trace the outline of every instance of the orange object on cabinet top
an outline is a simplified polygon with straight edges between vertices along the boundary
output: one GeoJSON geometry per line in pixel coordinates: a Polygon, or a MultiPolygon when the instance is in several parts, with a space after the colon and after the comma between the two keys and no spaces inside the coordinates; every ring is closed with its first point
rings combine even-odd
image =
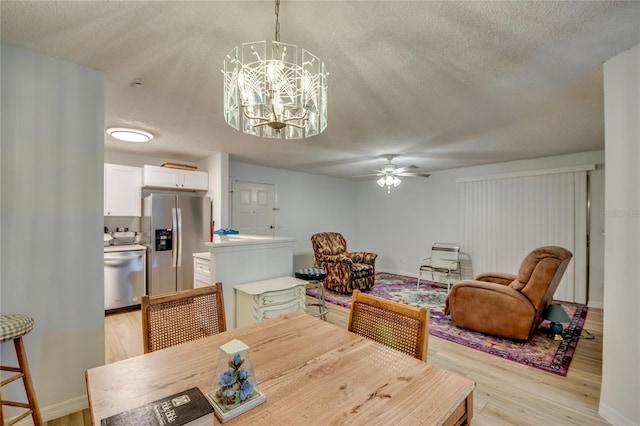
{"type": "Polygon", "coordinates": [[[166,162],[161,165],[161,167],[163,167],[186,170],[195,171],[197,170],[197,166],[188,165],[184,164],[168,162],[166,162]]]}

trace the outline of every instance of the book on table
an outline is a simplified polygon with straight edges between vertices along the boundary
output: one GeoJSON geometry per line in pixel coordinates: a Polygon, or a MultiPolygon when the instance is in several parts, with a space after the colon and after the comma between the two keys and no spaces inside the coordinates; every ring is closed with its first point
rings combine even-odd
{"type": "Polygon", "coordinates": [[[131,426],[135,425],[162,426],[166,425],[177,426],[187,425],[192,426],[212,424],[213,408],[208,399],[198,388],[194,387],[133,409],[102,419],[101,426],[131,426]]]}

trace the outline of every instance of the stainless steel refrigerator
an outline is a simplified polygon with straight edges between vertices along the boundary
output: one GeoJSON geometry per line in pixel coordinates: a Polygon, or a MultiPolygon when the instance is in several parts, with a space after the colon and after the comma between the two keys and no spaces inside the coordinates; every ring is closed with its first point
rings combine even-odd
{"type": "Polygon", "coordinates": [[[185,194],[152,193],[143,199],[143,216],[141,225],[143,232],[144,243],[149,248],[148,265],[148,294],[155,295],[173,292],[193,287],[193,253],[208,251],[204,243],[210,239],[211,208],[211,198],[185,194]]]}

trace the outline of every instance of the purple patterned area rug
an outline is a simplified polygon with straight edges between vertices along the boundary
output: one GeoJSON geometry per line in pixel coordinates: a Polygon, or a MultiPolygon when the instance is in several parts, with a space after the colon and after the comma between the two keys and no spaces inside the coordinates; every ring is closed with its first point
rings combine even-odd
{"type": "MultiPolygon", "coordinates": [[[[528,342],[519,342],[487,335],[473,331],[460,328],[452,324],[449,316],[444,315],[444,303],[446,296],[446,286],[421,280],[420,288],[416,289],[417,278],[384,273],[377,273],[374,287],[365,293],[413,306],[430,308],[430,334],[449,341],[565,377],[571,361],[587,315],[586,305],[560,302],[571,319],[570,324],[565,326],[562,336],[565,340],[557,341],[549,334],[549,323],[544,321],[528,342]]],[[[326,302],[350,309],[351,296],[327,290],[325,296],[326,302]]],[[[312,297],[316,297],[316,289],[308,289],[307,294],[312,297]]]]}

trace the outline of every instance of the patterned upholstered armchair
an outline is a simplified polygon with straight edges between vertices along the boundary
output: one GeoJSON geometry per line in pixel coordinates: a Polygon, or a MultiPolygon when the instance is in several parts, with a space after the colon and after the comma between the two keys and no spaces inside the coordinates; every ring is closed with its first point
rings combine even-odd
{"type": "Polygon", "coordinates": [[[352,293],[354,289],[365,290],[374,286],[376,253],[362,252],[348,252],[346,241],[340,233],[330,232],[314,234],[311,239],[315,257],[316,266],[327,271],[325,282],[326,287],[332,290],[343,293],[352,293]]]}

